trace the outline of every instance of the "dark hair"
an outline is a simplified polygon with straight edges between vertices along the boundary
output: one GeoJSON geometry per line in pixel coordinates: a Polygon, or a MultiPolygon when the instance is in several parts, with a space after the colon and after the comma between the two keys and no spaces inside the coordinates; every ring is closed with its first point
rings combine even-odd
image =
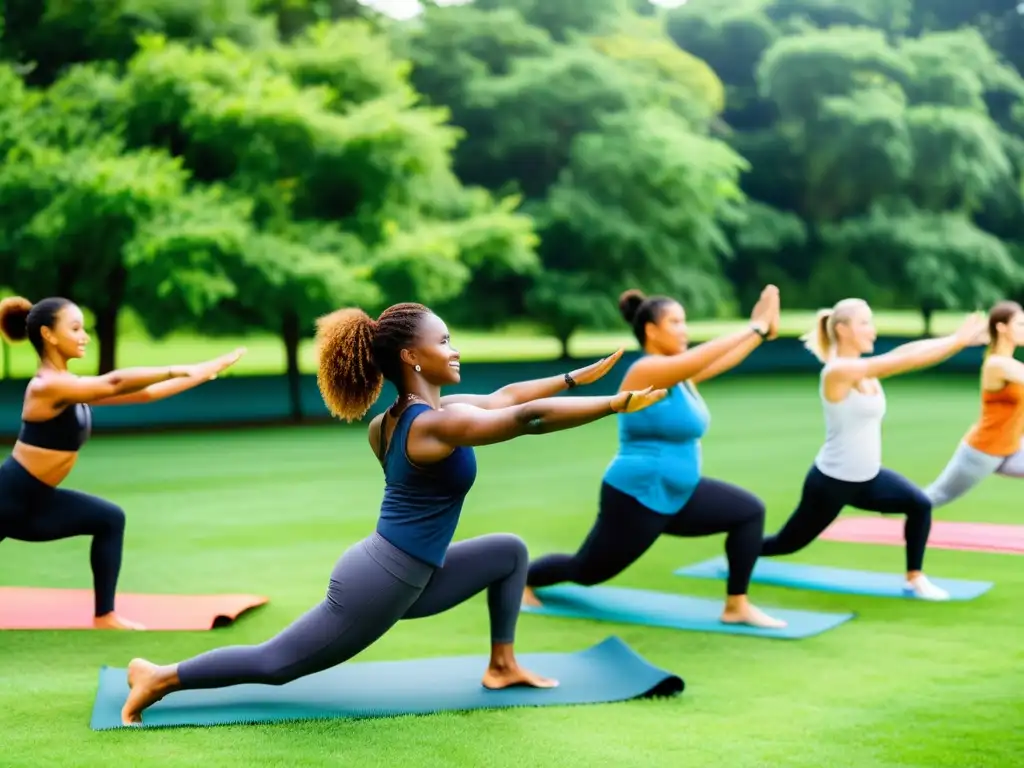
{"type": "Polygon", "coordinates": [[[1024,309],[1018,302],[1006,300],[997,303],[990,309],[988,317],[989,345],[990,348],[994,347],[998,336],[997,325],[1001,323],[1008,323],[1015,315],[1024,311],[1024,309]]]}
{"type": "Polygon", "coordinates": [[[57,316],[62,309],[73,302],[61,297],[49,297],[35,304],[20,296],[6,298],[0,301],[0,331],[10,342],[19,342],[27,338],[41,358],[45,349],[41,331],[44,327],[52,329],[56,323],[57,316]]]}
{"type": "Polygon", "coordinates": [[[646,332],[645,327],[647,323],[657,323],[660,319],[662,311],[666,306],[676,301],[666,296],[657,296],[647,297],[640,291],[636,289],[630,289],[621,294],[619,300],[619,309],[624,319],[632,326],[634,334],[642,347],[646,341],[646,332]]]}
{"type": "Polygon", "coordinates": [[[415,344],[421,319],[432,312],[420,303],[403,303],[390,306],[375,321],[360,308],[344,308],[317,319],[317,346],[319,357],[317,380],[324,402],[333,415],[350,422],[365,415],[379,395],[385,379],[400,388],[402,379],[401,350],[415,344]]]}

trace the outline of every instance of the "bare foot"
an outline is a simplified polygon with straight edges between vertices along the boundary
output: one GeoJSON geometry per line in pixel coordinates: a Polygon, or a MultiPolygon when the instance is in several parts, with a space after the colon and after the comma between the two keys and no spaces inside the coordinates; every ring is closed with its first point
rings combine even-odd
{"type": "Polygon", "coordinates": [[[531,587],[525,587],[522,599],[522,604],[534,607],[542,607],[542,604],[531,587]]]}
{"type": "Polygon", "coordinates": [[[770,629],[780,629],[787,626],[786,622],[769,616],[751,604],[747,604],[740,608],[727,607],[720,618],[723,623],[749,625],[754,627],[770,629]]]}
{"type": "Polygon", "coordinates": [[[122,725],[142,724],[142,711],[158,701],[171,691],[172,681],[176,679],[176,672],[168,672],[172,668],[161,667],[142,659],[134,659],[129,663],[127,677],[130,691],[121,713],[122,725]]]}
{"type": "Polygon", "coordinates": [[[484,676],[482,683],[485,688],[496,690],[514,686],[525,686],[539,688],[553,688],[559,685],[557,680],[542,677],[520,667],[515,662],[511,667],[503,668],[489,667],[484,676]]]}
{"type": "Polygon", "coordinates": [[[128,630],[144,630],[145,626],[119,616],[115,612],[110,612],[102,616],[95,617],[93,621],[94,628],[99,629],[128,630]]]}

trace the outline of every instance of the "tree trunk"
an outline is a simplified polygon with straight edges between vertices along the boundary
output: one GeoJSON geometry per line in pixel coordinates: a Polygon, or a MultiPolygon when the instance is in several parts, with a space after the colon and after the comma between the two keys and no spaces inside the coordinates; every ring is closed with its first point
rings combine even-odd
{"type": "Polygon", "coordinates": [[[572,334],[572,330],[561,329],[557,329],[555,335],[559,342],[561,348],[560,355],[560,360],[568,360],[571,358],[569,346],[569,342],[572,334]]]}
{"type": "Polygon", "coordinates": [[[299,347],[301,339],[299,319],[295,312],[287,311],[284,315],[282,323],[282,336],[286,350],[287,374],[290,408],[292,421],[300,423],[303,419],[301,400],[301,373],[299,367],[299,347]]]}
{"type": "Polygon", "coordinates": [[[921,309],[924,323],[924,336],[929,339],[932,335],[932,326],[934,310],[931,306],[925,306],[921,309]]]}
{"type": "Polygon", "coordinates": [[[98,373],[102,375],[115,369],[117,361],[117,322],[120,309],[122,305],[127,278],[126,269],[118,268],[111,275],[104,295],[105,301],[103,305],[94,307],[96,318],[96,332],[100,351],[99,368],[98,373]]]}

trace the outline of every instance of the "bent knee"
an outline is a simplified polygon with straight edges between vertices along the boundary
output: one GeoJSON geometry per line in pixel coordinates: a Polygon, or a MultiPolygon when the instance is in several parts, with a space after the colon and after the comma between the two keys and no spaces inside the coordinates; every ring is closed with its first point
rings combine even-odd
{"type": "Polygon", "coordinates": [[[109,503],[104,506],[102,514],[98,516],[99,523],[105,530],[116,533],[124,532],[126,525],[126,516],[124,510],[116,504],[109,503]]]}
{"type": "Polygon", "coordinates": [[[526,542],[516,534],[506,533],[497,533],[488,536],[488,550],[498,557],[508,557],[512,559],[518,564],[529,565],[529,551],[526,542]]]}

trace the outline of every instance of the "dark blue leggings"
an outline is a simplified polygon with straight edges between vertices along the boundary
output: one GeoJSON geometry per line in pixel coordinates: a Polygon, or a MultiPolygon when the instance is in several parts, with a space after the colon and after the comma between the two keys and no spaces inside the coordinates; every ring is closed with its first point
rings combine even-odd
{"type": "Polygon", "coordinates": [[[847,482],[827,476],[813,465],[806,476],[800,501],[798,507],[777,534],[765,538],[761,550],[761,556],[777,556],[791,554],[809,545],[836,519],[844,507],[851,506],[858,509],[886,514],[905,514],[906,567],[908,571],[922,571],[925,550],[931,527],[932,504],[921,490],[899,474],[884,468],[872,480],[861,482],[847,482]]]}
{"type": "Polygon", "coordinates": [[[123,510],[111,502],[80,492],[52,487],[38,480],[10,456],[0,467],[0,542],[5,538],[29,542],[46,542],[78,536],[91,536],[90,562],[93,576],[95,616],[102,616],[114,610],[116,587],[122,560],[125,519],[123,510]]]}

